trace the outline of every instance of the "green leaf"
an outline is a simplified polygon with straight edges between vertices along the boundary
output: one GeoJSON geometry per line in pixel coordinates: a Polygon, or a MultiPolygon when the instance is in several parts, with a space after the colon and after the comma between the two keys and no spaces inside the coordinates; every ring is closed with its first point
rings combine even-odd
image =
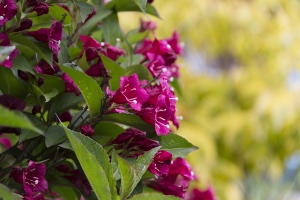
{"type": "Polygon", "coordinates": [[[0,63],[2,63],[7,57],[8,56],[11,54],[16,47],[14,46],[6,46],[8,47],[1,46],[0,49],[0,63]]]}
{"type": "Polygon", "coordinates": [[[68,63],[70,58],[69,51],[68,47],[67,47],[65,42],[61,42],[60,45],[60,50],[58,56],[59,63],[68,63]]]}
{"type": "Polygon", "coordinates": [[[59,65],[62,71],[66,72],[71,78],[78,87],[84,98],[89,108],[90,116],[90,118],[92,118],[98,114],[100,113],[101,99],[102,101],[103,96],[101,88],[95,80],[84,73],[74,69],[66,67],[62,65],[59,65]]]}
{"type": "Polygon", "coordinates": [[[14,68],[27,72],[31,72],[29,73],[35,74],[30,65],[26,59],[25,57],[20,54],[18,54],[13,60],[13,68],[14,68]]]}
{"type": "Polygon", "coordinates": [[[120,134],[124,132],[125,130],[117,124],[112,122],[102,121],[96,125],[96,126],[94,130],[96,130],[95,131],[94,135],[109,136],[113,138],[118,136],[120,134]]]}
{"type": "Polygon", "coordinates": [[[30,130],[22,129],[21,132],[19,139],[19,143],[21,143],[26,140],[29,139],[35,138],[36,137],[40,135],[40,134],[30,130]]]}
{"type": "Polygon", "coordinates": [[[190,153],[198,149],[199,148],[193,145],[184,138],[176,134],[172,134],[172,133],[167,136],[161,136],[159,140],[160,140],[160,144],[162,147],[162,149],[166,150],[172,153],[173,157],[185,157],[190,153]]]}
{"type": "Polygon", "coordinates": [[[116,40],[117,38],[121,39],[123,34],[119,24],[118,16],[116,13],[112,13],[114,14],[111,14],[102,21],[103,31],[104,39],[110,44],[114,46],[116,45],[116,40]]]}
{"type": "MultiPolygon", "coordinates": [[[[30,120],[33,125],[42,131],[43,131],[43,133],[42,135],[44,135],[44,131],[45,133],[48,128],[47,125],[36,116],[28,113],[25,113],[27,118],[30,120]]],[[[26,140],[29,139],[34,138],[40,135],[42,134],[40,134],[35,132],[35,131],[24,129],[22,129],[19,138],[19,143],[21,143],[26,140]]]]}
{"type": "Polygon", "coordinates": [[[146,14],[146,10],[147,0],[133,0],[139,7],[141,9],[144,14],[146,14]]]}
{"type": "Polygon", "coordinates": [[[152,199],[159,200],[180,200],[180,198],[174,196],[161,194],[159,193],[142,193],[144,194],[139,194],[132,197],[131,200],[154,200],[152,199]]]}
{"type": "Polygon", "coordinates": [[[126,38],[127,40],[130,44],[134,44],[142,40],[147,36],[148,32],[146,31],[142,32],[140,32],[132,34],[131,34],[126,38]]]}
{"type": "Polygon", "coordinates": [[[88,62],[86,60],[86,53],[84,50],[84,52],[81,58],[80,58],[76,61],[76,65],[77,65],[84,71],[90,68],[90,66],[88,62]]]}
{"type": "Polygon", "coordinates": [[[52,52],[48,47],[48,46],[45,42],[41,42],[34,40],[34,39],[18,35],[9,35],[10,42],[11,41],[17,43],[26,47],[29,48],[34,51],[38,54],[40,58],[43,58],[46,62],[52,66],[52,60],[53,60],[52,56],[52,52]]]}
{"type": "Polygon", "coordinates": [[[7,200],[21,200],[22,198],[22,196],[18,194],[14,193],[8,188],[5,185],[1,184],[0,185],[0,199],[7,200]]]}
{"type": "Polygon", "coordinates": [[[25,87],[22,86],[15,77],[12,72],[12,70],[4,67],[0,67],[0,90],[1,90],[3,94],[7,94],[20,98],[24,98],[27,96],[28,92],[25,87]]]}
{"type": "Polygon", "coordinates": [[[65,88],[65,86],[63,80],[60,78],[55,76],[43,74],[40,74],[38,75],[44,79],[44,84],[41,85],[40,88],[43,92],[45,94],[53,92],[54,88],[57,92],[57,93],[61,93],[64,92],[65,88]]]}
{"type": "Polygon", "coordinates": [[[109,121],[118,123],[132,127],[133,127],[146,132],[149,133],[155,133],[155,129],[154,129],[153,125],[147,123],[142,120],[139,116],[132,114],[125,114],[120,113],[116,114],[109,114],[105,115],[102,117],[102,121],[109,121]]]}
{"type": "Polygon", "coordinates": [[[121,176],[121,186],[120,199],[123,200],[127,199],[127,198],[134,189],[136,185],[135,183],[136,177],[135,169],[134,169],[132,165],[122,158],[120,156],[116,155],[121,176]]]}
{"type": "Polygon", "coordinates": [[[72,23],[72,18],[67,10],[66,10],[60,6],[52,4],[49,8],[49,14],[55,19],[57,20],[55,21],[61,21],[61,20],[63,17],[63,15],[66,15],[64,19],[63,24],[64,26],[69,25],[72,23]]]}
{"type": "Polygon", "coordinates": [[[116,91],[120,86],[120,77],[124,75],[125,75],[124,69],[115,62],[102,54],[100,54],[101,58],[102,61],[104,65],[108,72],[108,75],[111,77],[109,81],[110,89],[114,91],[116,91]]]}
{"type": "Polygon", "coordinates": [[[158,147],[154,148],[150,150],[142,155],[138,157],[137,161],[135,163],[134,167],[136,171],[136,179],[135,181],[137,185],[146,171],[151,163],[153,158],[157,152],[161,147],[161,146],[158,147]]]}
{"type": "Polygon", "coordinates": [[[74,106],[78,104],[83,102],[84,100],[82,96],[77,96],[73,93],[64,93],[62,94],[57,96],[53,103],[51,105],[49,109],[48,116],[48,120],[46,121],[51,122],[57,116],[55,115],[59,115],[65,112],[74,106]]]}
{"type": "Polygon", "coordinates": [[[143,65],[132,65],[134,66],[130,66],[126,68],[126,76],[132,75],[134,73],[138,74],[139,81],[140,80],[146,80],[151,81],[153,78],[149,70],[143,65]]]}
{"type": "Polygon", "coordinates": [[[83,22],[87,19],[88,15],[92,13],[94,9],[95,8],[91,5],[87,3],[80,1],[75,0],[73,1],[75,5],[79,8],[80,15],[81,17],[81,21],[83,22]]]}
{"type": "Polygon", "coordinates": [[[109,161],[109,158],[106,152],[101,145],[92,140],[92,139],[74,131],[68,129],[64,127],[68,138],[73,148],[82,168],[88,179],[98,199],[112,200],[116,200],[117,198],[116,183],[113,177],[112,167],[109,161]]]}
{"type": "Polygon", "coordinates": [[[86,35],[88,35],[91,31],[93,27],[94,27],[105,18],[111,14],[112,12],[113,11],[104,7],[101,7],[97,9],[97,13],[83,25],[80,29],[81,34],[86,35]]]}
{"type": "Polygon", "coordinates": [[[51,126],[50,126],[46,133],[45,138],[45,143],[46,147],[49,147],[58,144],[63,143],[66,139],[67,141],[67,137],[64,130],[61,126],[55,125],[51,126]]]}
{"type": "Polygon", "coordinates": [[[21,113],[23,112],[16,111],[12,111],[0,105],[0,114],[1,112],[0,119],[0,126],[12,127],[15,128],[22,128],[30,130],[37,132],[35,133],[43,134],[43,132],[34,126],[26,116],[21,113]]]}

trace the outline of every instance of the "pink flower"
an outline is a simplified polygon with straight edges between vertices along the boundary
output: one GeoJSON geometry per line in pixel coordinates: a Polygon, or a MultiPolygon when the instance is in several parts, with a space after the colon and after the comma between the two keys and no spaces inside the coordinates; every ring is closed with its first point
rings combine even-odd
{"type": "Polygon", "coordinates": [[[18,110],[22,111],[26,107],[26,103],[22,100],[6,94],[4,94],[0,96],[0,105],[1,105],[8,108],[12,110],[18,110]]]}
{"type": "Polygon", "coordinates": [[[152,162],[148,168],[149,171],[153,174],[157,176],[165,175],[168,174],[169,169],[169,165],[171,164],[172,159],[172,155],[170,152],[163,150],[159,150],[154,157],[152,162]]]}
{"type": "Polygon", "coordinates": [[[88,124],[85,124],[81,126],[80,129],[82,134],[88,136],[88,137],[92,137],[93,133],[94,133],[94,129],[88,124]]]}
{"type": "Polygon", "coordinates": [[[214,192],[213,188],[210,186],[205,190],[200,190],[196,188],[191,191],[186,198],[186,200],[215,200],[217,199],[214,192]]]}
{"type": "Polygon", "coordinates": [[[59,46],[62,39],[62,23],[54,20],[52,23],[52,26],[49,28],[42,28],[36,31],[27,32],[29,33],[27,34],[35,38],[36,40],[46,42],[48,43],[48,47],[52,50],[55,55],[56,55],[59,53],[60,47],[61,46],[59,46]]]}
{"type": "Polygon", "coordinates": [[[4,0],[0,1],[0,27],[2,27],[5,23],[13,18],[17,13],[17,5],[16,5],[14,0],[4,0]]]}
{"type": "Polygon", "coordinates": [[[9,139],[10,138],[7,138],[5,134],[1,134],[0,137],[0,144],[2,145],[7,149],[11,148],[11,143],[9,139]]]}
{"type": "Polygon", "coordinates": [[[140,27],[139,31],[142,32],[148,30],[154,32],[157,27],[157,25],[154,21],[148,20],[150,21],[144,21],[142,18],[140,21],[140,27]]]}
{"type": "Polygon", "coordinates": [[[176,158],[169,166],[169,171],[167,175],[163,175],[148,181],[146,184],[150,187],[167,195],[173,195],[181,198],[184,199],[187,190],[190,184],[190,181],[194,179],[193,174],[193,173],[190,166],[186,161],[185,159],[181,158],[176,158]]]}
{"type": "Polygon", "coordinates": [[[41,2],[39,3],[35,6],[33,8],[30,12],[36,11],[38,16],[45,14],[47,14],[49,12],[49,8],[48,4],[44,3],[45,2],[41,2]]]}
{"type": "MultiPolygon", "coordinates": [[[[7,56],[5,60],[1,63],[0,62],[0,66],[3,66],[7,68],[11,68],[12,66],[12,62],[15,57],[16,57],[19,52],[18,49],[15,48],[10,54],[11,55],[7,56]]],[[[11,46],[10,43],[9,39],[6,33],[2,32],[1,34],[0,32],[0,46],[11,46]]]]}
{"type": "Polygon", "coordinates": [[[26,20],[22,20],[19,27],[18,28],[13,31],[15,32],[22,31],[28,29],[32,26],[32,20],[30,19],[24,19],[26,20]]]}
{"type": "Polygon", "coordinates": [[[20,167],[13,167],[12,172],[11,170],[10,176],[14,178],[15,181],[22,184],[27,196],[32,196],[37,192],[43,192],[47,190],[48,188],[48,183],[45,178],[46,169],[44,164],[37,164],[33,161],[29,161],[28,167],[24,170],[21,170],[20,167]]]}
{"type": "Polygon", "coordinates": [[[123,104],[128,103],[134,110],[139,111],[141,110],[142,104],[146,102],[148,100],[149,96],[145,90],[140,85],[140,83],[137,74],[133,74],[129,76],[128,77],[124,76],[121,77],[120,83],[120,87],[113,96],[111,100],[113,102],[119,104],[123,104]]]}
{"type": "Polygon", "coordinates": [[[62,76],[62,80],[64,81],[65,85],[65,91],[68,92],[74,92],[75,95],[78,96],[82,93],[79,90],[79,89],[72,79],[65,73],[63,73],[62,76]]]}

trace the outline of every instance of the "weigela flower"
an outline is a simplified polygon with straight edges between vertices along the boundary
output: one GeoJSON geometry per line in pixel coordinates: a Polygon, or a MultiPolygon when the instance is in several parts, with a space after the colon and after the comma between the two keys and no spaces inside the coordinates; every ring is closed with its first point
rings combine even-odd
{"type": "Polygon", "coordinates": [[[191,191],[186,198],[186,200],[215,200],[217,199],[214,192],[213,188],[210,186],[205,190],[203,190],[203,191],[196,188],[191,191]]]}
{"type": "Polygon", "coordinates": [[[60,69],[58,65],[55,63],[58,62],[58,58],[56,54],[53,54],[53,59],[52,66],[47,63],[44,59],[42,59],[36,64],[35,68],[38,73],[43,74],[53,75],[59,71],[60,69]]]}
{"type": "Polygon", "coordinates": [[[82,93],[79,90],[79,89],[72,79],[65,73],[63,73],[62,76],[62,80],[64,81],[65,85],[65,91],[68,92],[74,92],[75,95],[78,96],[82,93]]]}
{"type": "Polygon", "coordinates": [[[151,150],[151,149],[159,146],[159,142],[158,141],[146,138],[146,132],[131,128],[130,128],[125,131],[125,132],[121,133],[118,137],[110,142],[110,145],[114,145],[115,150],[123,150],[122,152],[122,156],[127,157],[136,157],[140,155],[144,154],[144,152],[151,150]]]}
{"type": "Polygon", "coordinates": [[[150,187],[167,195],[173,195],[181,198],[184,199],[185,195],[190,184],[190,181],[194,179],[193,174],[193,173],[190,166],[186,161],[185,159],[181,158],[176,158],[169,166],[169,170],[167,175],[163,175],[148,181],[146,184],[150,187]]]}
{"type": "Polygon", "coordinates": [[[12,148],[11,147],[11,143],[9,139],[9,138],[6,137],[6,134],[1,134],[0,137],[0,144],[4,146],[5,148],[6,149],[12,148]]]}
{"type": "Polygon", "coordinates": [[[36,11],[38,16],[45,14],[47,14],[49,12],[49,8],[48,4],[45,3],[45,2],[41,2],[39,3],[33,7],[33,8],[30,12],[36,11]]]}
{"type": "Polygon", "coordinates": [[[91,66],[88,70],[85,71],[86,74],[92,77],[107,76],[107,72],[100,58],[99,58],[97,62],[91,66]]]}
{"type": "Polygon", "coordinates": [[[47,190],[48,188],[48,183],[45,178],[46,169],[44,164],[37,164],[33,161],[29,161],[28,167],[24,170],[22,170],[18,167],[14,167],[9,175],[14,178],[15,181],[22,184],[27,196],[32,196],[37,192],[43,192],[47,190]]]}
{"type": "Polygon", "coordinates": [[[16,5],[14,0],[4,0],[0,1],[0,27],[2,27],[5,23],[13,18],[17,13],[17,5],[16,5]]]}
{"type": "Polygon", "coordinates": [[[84,135],[89,136],[87,137],[92,137],[93,133],[94,133],[94,129],[88,124],[83,124],[85,125],[80,126],[81,133],[84,135]]]}
{"type": "Polygon", "coordinates": [[[55,55],[56,55],[59,53],[60,47],[61,46],[59,46],[62,39],[62,23],[57,21],[53,20],[50,28],[42,28],[36,31],[31,31],[27,34],[35,38],[36,40],[46,42],[48,43],[48,47],[52,50],[55,55]]]}
{"type": "Polygon", "coordinates": [[[174,32],[171,38],[166,39],[167,42],[171,47],[176,54],[182,54],[183,49],[183,45],[180,43],[179,42],[179,35],[177,31],[174,31],[174,32]]]}
{"type": "Polygon", "coordinates": [[[70,112],[71,111],[67,111],[58,116],[59,120],[58,119],[56,120],[57,122],[61,121],[62,122],[71,122],[72,120],[72,116],[70,112]]]}
{"type": "MultiPolygon", "coordinates": [[[[18,49],[15,48],[10,54],[11,55],[7,56],[5,60],[1,63],[0,62],[0,66],[3,66],[7,68],[11,68],[12,67],[12,63],[13,59],[17,56],[18,52],[19,52],[18,49]]],[[[11,46],[10,43],[9,39],[6,33],[2,32],[1,34],[0,32],[0,46],[5,46],[3,47],[10,46],[11,46]]]]}
{"type": "Polygon", "coordinates": [[[170,128],[169,121],[171,118],[175,111],[175,107],[171,106],[170,106],[168,98],[166,95],[161,94],[157,99],[157,101],[154,107],[150,106],[151,107],[143,107],[140,111],[135,113],[138,115],[146,122],[150,124],[154,125],[155,130],[157,135],[166,135],[170,132],[170,128]]]}
{"type": "Polygon", "coordinates": [[[128,77],[124,76],[121,77],[120,83],[120,87],[116,92],[112,98],[111,101],[118,104],[123,104],[127,103],[131,106],[130,107],[137,111],[140,111],[143,103],[144,103],[148,100],[149,96],[145,90],[140,86],[140,82],[138,78],[137,74],[133,74],[129,76],[128,77]]]}
{"type": "Polygon", "coordinates": [[[0,96],[0,105],[1,105],[8,108],[12,110],[18,110],[22,111],[26,107],[26,103],[22,100],[12,96],[5,94],[4,94],[0,96]]]}
{"type": "Polygon", "coordinates": [[[154,157],[152,163],[149,165],[148,170],[153,174],[157,176],[161,176],[165,174],[165,175],[168,174],[169,169],[169,165],[171,164],[172,159],[172,155],[170,152],[163,150],[159,150],[154,157]]]}
{"type": "Polygon", "coordinates": [[[157,27],[157,25],[154,21],[148,20],[150,21],[144,21],[142,18],[140,21],[140,27],[139,32],[142,32],[148,30],[154,32],[157,27]]]}

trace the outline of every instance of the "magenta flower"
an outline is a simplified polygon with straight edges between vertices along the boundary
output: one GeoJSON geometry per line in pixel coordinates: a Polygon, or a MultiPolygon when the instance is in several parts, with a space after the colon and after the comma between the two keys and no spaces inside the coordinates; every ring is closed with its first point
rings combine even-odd
{"type": "Polygon", "coordinates": [[[0,139],[0,144],[4,146],[6,150],[7,149],[11,148],[11,146],[12,146],[10,141],[9,138],[7,138],[5,134],[1,134],[0,139]]]}
{"type": "Polygon", "coordinates": [[[82,56],[85,50],[86,56],[86,60],[89,61],[93,60],[94,59],[99,57],[98,53],[102,53],[105,54],[105,51],[102,49],[101,44],[100,44],[94,39],[88,36],[82,35],[80,35],[80,39],[83,43],[83,50],[81,52],[79,57],[83,57],[82,56]]]}
{"type": "Polygon", "coordinates": [[[148,181],[146,184],[150,187],[167,195],[173,195],[181,198],[184,199],[185,195],[190,184],[190,181],[194,179],[190,166],[186,161],[185,159],[181,158],[176,158],[169,166],[169,171],[167,175],[163,175],[148,181]]]}
{"type": "Polygon", "coordinates": [[[60,47],[61,46],[59,46],[62,39],[62,22],[52,21],[52,26],[49,28],[42,28],[36,31],[31,31],[27,34],[35,38],[36,40],[46,42],[48,43],[48,47],[52,50],[55,55],[56,55],[59,53],[60,47]]]}
{"type": "Polygon", "coordinates": [[[106,69],[103,64],[100,58],[99,57],[98,61],[87,70],[84,72],[88,75],[92,77],[107,76],[107,72],[106,69]]]}
{"type": "Polygon", "coordinates": [[[170,132],[170,128],[169,121],[174,114],[175,110],[175,107],[170,105],[166,95],[161,94],[157,99],[157,101],[155,105],[155,107],[145,107],[141,109],[142,110],[136,113],[136,114],[140,116],[144,121],[150,124],[154,125],[156,132],[157,135],[166,135],[170,132]]]}
{"type": "Polygon", "coordinates": [[[70,112],[71,111],[67,111],[58,116],[59,120],[58,119],[55,121],[60,122],[58,121],[65,122],[71,122],[72,118],[72,116],[70,112]]]}
{"type": "Polygon", "coordinates": [[[80,126],[81,133],[84,135],[89,136],[87,137],[92,137],[93,133],[94,133],[94,129],[88,124],[83,124],[85,125],[80,126]]]}
{"type": "Polygon", "coordinates": [[[157,25],[154,21],[148,20],[150,21],[144,21],[142,18],[140,21],[140,27],[139,31],[142,32],[148,30],[154,32],[157,27],[157,25]]]}
{"type": "Polygon", "coordinates": [[[13,18],[17,13],[17,5],[16,5],[14,0],[4,0],[0,1],[0,27],[2,27],[5,23],[13,18]]]}
{"type": "Polygon", "coordinates": [[[183,45],[179,43],[179,36],[178,32],[175,31],[172,36],[171,38],[166,39],[167,42],[171,47],[176,54],[182,54],[183,49],[183,45]]]}
{"type": "Polygon", "coordinates": [[[214,192],[213,188],[210,186],[205,190],[200,190],[196,188],[191,191],[186,198],[186,200],[217,200],[217,199],[214,192]]]}
{"type": "MultiPolygon", "coordinates": [[[[3,66],[7,68],[11,68],[12,67],[12,63],[13,59],[17,56],[18,52],[19,52],[18,49],[15,48],[10,54],[11,55],[7,56],[5,60],[1,63],[0,62],[0,66],[3,66]]],[[[6,33],[2,32],[1,34],[0,32],[0,46],[11,46],[10,43],[9,39],[6,33]]]]}
{"type": "Polygon", "coordinates": [[[25,170],[21,170],[20,167],[13,167],[13,168],[10,174],[10,177],[13,177],[15,181],[22,184],[27,196],[32,196],[37,192],[43,192],[47,190],[48,188],[48,183],[45,178],[46,169],[44,164],[37,164],[33,161],[29,161],[28,167],[25,170]]]}
{"type": "Polygon", "coordinates": [[[124,76],[121,77],[120,83],[120,87],[116,92],[112,98],[111,101],[118,104],[123,104],[128,103],[134,110],[139,111],[141,110],[142,104],[146,102],[148,100],[149,96],[145,90],[140,85],[140,83],[137,74],[133,74],[128,77],[124,76]]]}
{"type": "Polygon", "coordinates": [[[42,59],[36,64],[35,68],[38,73],[43,74],[53,75],[59,71],[60,70],[58,66],[55,62],[58,62],[58,58],[56,54],[53,54],[53,61],[52,66],[47,63],[44,59],[42,59]]]}
{"type": "Polygon", "coordinates": [[[68,92],[74,92],[75,95],[78,96],[82,93],[79,90],[79,89],[72,79],[65,73],[63,73],[62,76],[62,80],[64,81],[65,85],[65,91],[68,92]]]}
{"type": "Polygon", "coordinates": [[[169,165],[171,164],[172,159],[172,155],[170,152],[163,150],[159,150],[154,157],[152,162],[148,168],[149,171],[153,174],[157,176],[160,176],[168,174],[169,169],[169,165]]]}
{"type": "Polygon", "coordinates": [[[26,107],[26,103],[22,100],[6,94],[4,94],[0,96],[0,105],[1,105],[8,108],[12,110],[18,110],[22,111],[26,107]]]}

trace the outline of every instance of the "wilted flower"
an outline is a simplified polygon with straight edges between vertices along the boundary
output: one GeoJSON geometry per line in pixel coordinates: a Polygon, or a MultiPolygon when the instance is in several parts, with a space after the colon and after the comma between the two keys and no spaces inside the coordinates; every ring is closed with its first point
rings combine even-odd
{"type": "Polygon", "coordinates": [[[113,102],[119,104],[123,104],[128,103],[134,110],[139,111],[141,110],[142,104],[148,100],[149,96],[145,90],[140,85],[140,83],[137,74],[133,74],[129,76],[128,77],[124,76],[121,77],[120,83],[120,87],[113,96],[111,100],[113,102]]]}
{"type": "Polygon", "coordinates": [[[17,98],[16,97],[5,94],[4,94],[0,96],[0,105],[1,105],[8,108],[12,110],[18,110],[22,111],[26,107],[26,103],[22,100],[17,98]]]}
{"type": "Polygon", "coordinates": [[[14,0],[4,0],[0,1],[0,27],[2,27],[5,23],[13,18],[17,13],[17,5],[16,5],[14,0]]]}

